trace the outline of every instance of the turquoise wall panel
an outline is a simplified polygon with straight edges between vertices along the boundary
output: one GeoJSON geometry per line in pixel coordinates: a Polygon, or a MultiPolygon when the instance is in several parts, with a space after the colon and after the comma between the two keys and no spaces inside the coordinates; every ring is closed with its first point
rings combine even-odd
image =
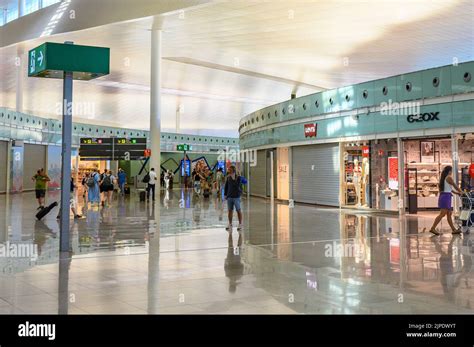
{"type": "Polygon", "coordinates": [[[463,93],[474,92],[474,62],[468,62],[451,67],[451,75],[452,93],[455,94],[463,93]]]}
{"type": "Polygon", "coordinates": [[[337,89],[331,89],[333,90],[329,90],[322,92],[322,99],[323,113],[327,113],[336,112],[339,110],[340,106],[339,103],[340,105],[338,94],[339,96],[337,89]]]}
{"type": "Polygon", "coordinates": [[[422,72],[422,90],[423,98],[427,98],[451,95],[451,67],[443,67],[439,68],[426,70],[422,72]]]}
{"type": "Polygon", "coordinates": [[[374,81],[374,98],[375,106],[379,106],[383,102],[389,102],[390,99],[393,102],[397,101],[397,88],[396,77],[392,77],[381,80],[374,81]],[[384,87],[386,91],[386,94],[383,93],[384,87]]]}
{"type": "Polygon", "coordinates": [[[422,75],[420,71],[412,73],[401,75],[397,77],[397,101],[417,100],[422,98],[422,75]]]}
{"type": "Polygon", "coordinates": [[[453,121],[455,126],[474,126],[474,100],[467,100],[469,101],[458,102],[452,103],[453,121]]]}
{"type": "Polygon", "coordinates": [[[337,91],[338,95],[339,109],[342,110],[348,110],[355,109],[356,107],[356,95],[355,93],[356,89],[352,86],[347,87],[338,88],[337,91]]]}
{"type": "Polygon", "coordinates": [[[397,116],[389,115],[383,115],[377,112],[372,114],[374,119],[374,132],[377,133],[385,133],[392,132],[396,131],[397,127],[397,116]]]}
{"type": "Polygon", "coordinates": [[[373,82],[368,82],[359,84],[355,86],[356,104],[357,108],[373,106],[375,102],[374,95],[374,88],[375,83],[372,81],[373,82]],[[366,97],[364,97],[364,92],[366,93],[366,97]]]}

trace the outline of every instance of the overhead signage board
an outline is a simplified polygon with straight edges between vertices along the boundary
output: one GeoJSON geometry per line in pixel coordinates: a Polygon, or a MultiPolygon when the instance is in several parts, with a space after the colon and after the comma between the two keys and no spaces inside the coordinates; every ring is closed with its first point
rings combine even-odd
{"type": "Polygon", "coordinates": [[[177,146],[177,151],[190,151],[192,150],[192,146],[187,144],[180,144],[178,145],[177,146]]]}
{"type": "Polygon", "coordinates": [[[146,138],[81,138],[80,141],[79,155],[82,160],[137,160],[146,157],[147,143],[146,138]]]}
{"type": "Polygon", "coordinates": [[[87,46],[47,42],[29,51],[28,56],[28,77],[36,77],[62,79],[64,75],[64,71],[69,71],[73,72],[73,79],[78,80],[89,80],[110,74],[110,48],[87,46]]]}
{"type": "Polygon", "coordinates": [[[308,124],[304,124],[304,131],[305,137],[316,137],[317,135],[317,124],[315,123],[312,123],[308,124]]]}

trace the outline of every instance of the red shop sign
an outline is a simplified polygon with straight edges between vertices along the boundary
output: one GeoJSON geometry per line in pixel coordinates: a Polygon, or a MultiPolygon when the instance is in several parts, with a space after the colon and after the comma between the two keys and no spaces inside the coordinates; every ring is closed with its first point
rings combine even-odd
{"type": "Polygon", "coordinates": [[[311,124],[306,124],[304,125],[304,129],[305,137],[316,137],[317,135],[317,124],[315,123],[309,123],[311,124]]]}
{"type": "Polygon", "coordinates": [[[474,179],[474,163],[470,165],[469,171],[470,177],[474,179]]]}
{"type": "Polygon", "coordinates": [[[369,157],[370,151],[369,146],[363,146],[362,150],[363,152],[363,157],[369,157]]]}
{"type": "Polygon", "coordinates": [[[151,149],[145,149],[144,152],[144,157],[149,158],[147,157],[151,157],[151,149]]]}

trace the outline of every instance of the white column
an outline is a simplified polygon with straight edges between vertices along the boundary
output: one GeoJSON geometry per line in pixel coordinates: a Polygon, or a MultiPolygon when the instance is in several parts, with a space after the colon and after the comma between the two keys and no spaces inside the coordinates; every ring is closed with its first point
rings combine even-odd
{"type": "Polygon", "coordinates": [[[176,110],[176,124],[175,122],[176,128],[176,133],[179,134],[180,132],[180,123],[181,109],[181,105],[179,105],[176,110]]]}
{"type": "MultiPolygon", "coordinates": [[[[459,163],[460,161],[459,154],[458,137],[455,133],[451,135],[452,156],[453,178],[454,182],[458,187],[460,183],[459,178],[460,177],[459,170],[459,163]]],[[[457,195],[454,195],[453,201],[454,201],[453,207],[455,212],[456,212],[457,214],[460,201],[457,195]]]]}
{"type": "Polygon", "coordinates": [[[150,169],[155,168],[157,175],[160,175],[160,150],[161,128],[161,59],[162,55],[161,46],[161,41],[162,33],[161,29],[152,28],[151,35],[151,74],[150,97],[150,134],[151,148],[150,169]]]}
{"type": "Polygon", "coordinates": [[[398,161],[398,168],[399,190],[399,198],[398,207],[400,216],[405,214],[406,199],[405,196],[405,174],[404,151],[404,146],[402,138],[397,138],[398,161]]]}
{"type": "Polygon", "coordinates": [[[21,17],[25,15],[25,0],[18,0],[18,17],[21,17]]]}
{"type": "Polygon", "coordinates": [[[23,55],[20,49],[17,50],[16,72],[16,112],[22,112],[23,110],[23,77],[22,72],[24,68],[23,65],[23,55]]]}

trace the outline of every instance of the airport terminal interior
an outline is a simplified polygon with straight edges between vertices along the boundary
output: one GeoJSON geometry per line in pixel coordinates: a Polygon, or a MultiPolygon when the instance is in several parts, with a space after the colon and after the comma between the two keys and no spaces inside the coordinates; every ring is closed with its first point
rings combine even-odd
{"type": "Polygon", "coordinates": [[[0,0],[0,287],[0,314],[423,314],[474,314],[474,4],[472,0],[322,1],[125,0],[118,6],[116,0],[0,0]]]}

